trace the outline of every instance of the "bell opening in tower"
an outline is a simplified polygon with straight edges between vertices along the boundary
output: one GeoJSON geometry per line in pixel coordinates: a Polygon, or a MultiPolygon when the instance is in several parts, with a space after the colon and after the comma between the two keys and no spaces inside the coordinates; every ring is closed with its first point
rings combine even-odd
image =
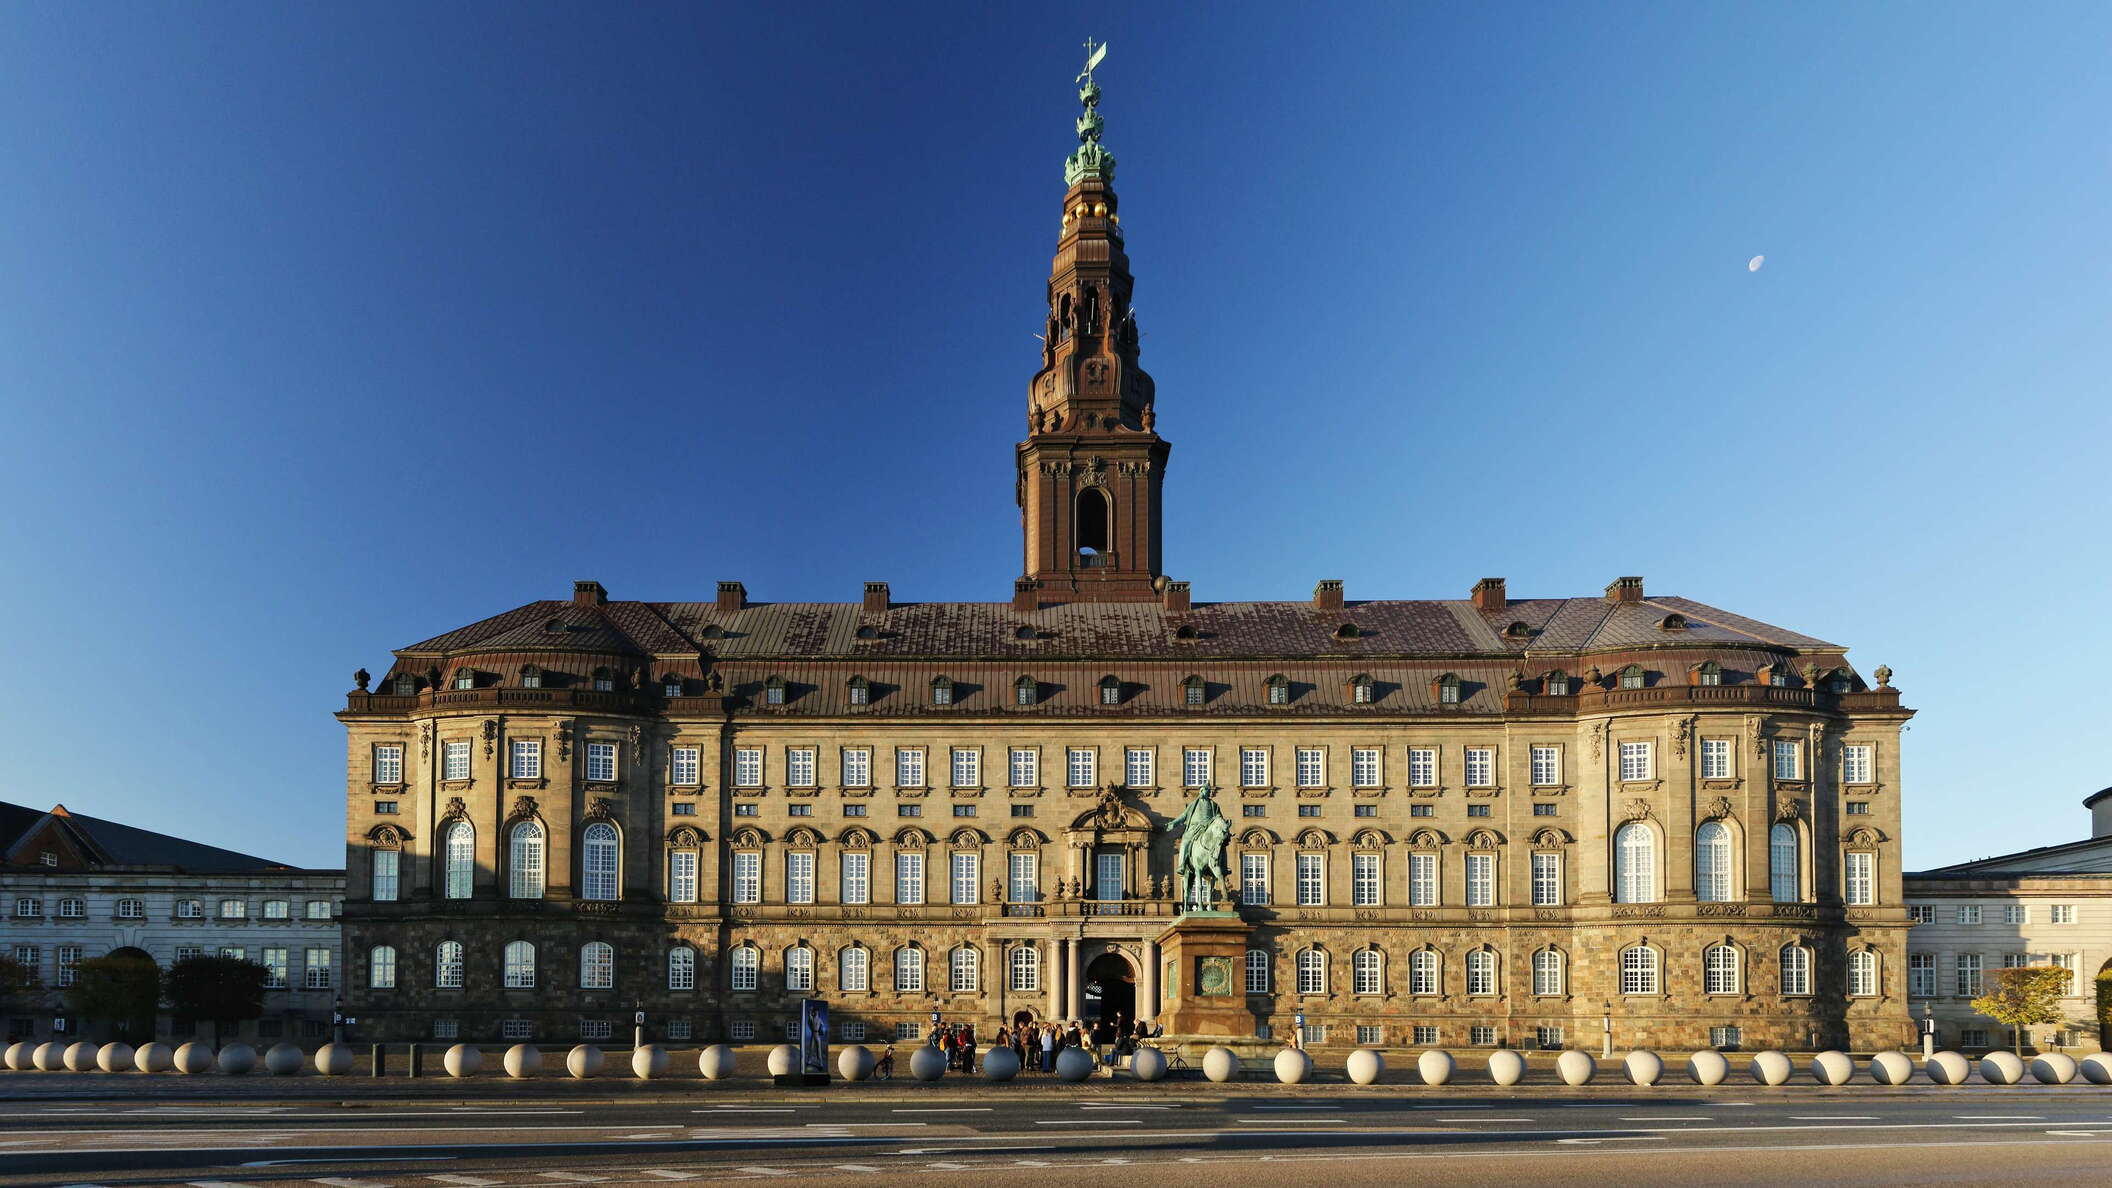
{"type": "Polygon", "coordinates": [[[1087,488],[1078,494],[1075,522],[1076,528],[1076,545],[1082,567],[1104,566],[1110,547],[1110,509],[1106,494],[1098,488],[1087,488]]]}

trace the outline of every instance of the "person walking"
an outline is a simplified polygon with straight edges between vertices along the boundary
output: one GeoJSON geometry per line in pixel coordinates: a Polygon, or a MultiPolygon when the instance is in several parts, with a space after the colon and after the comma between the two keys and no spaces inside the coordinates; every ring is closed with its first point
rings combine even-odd
{"type": "Polygon", "coordinates": [[[893,1046],[890,1042],[885,1048],[882,1055],[875,1068],[875,1075],[878,1079],[891,1080],[894,1068],[895,1054],[893,1046]]]}
{"type": "Polygon", "coordinates": [[[959,1042],[962,1072],[973,1073],[976,1068],[975,1058],[977,1046],[973,1023],[965,1027],[959,1042]]]}

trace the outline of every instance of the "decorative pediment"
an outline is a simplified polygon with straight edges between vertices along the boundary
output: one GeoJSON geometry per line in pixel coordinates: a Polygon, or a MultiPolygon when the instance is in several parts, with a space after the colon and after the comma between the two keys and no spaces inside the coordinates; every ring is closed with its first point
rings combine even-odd
{"type": "Polygon", "coordinates": [[[1640,798],[1629,798],[1623,802],[1623,821],[1637,821],[1650,818],[1653,814],[1652,808],[1648,801],[1640,798]]]}
{"type": "Polygon", "coordinates": [[[466,806],[462,796],[450,797],[440,819],[444,821],[467,816],[466,806]]]}
{"type": "Polygon", "coordinates": [[[1721,820],[1731,817],[1733,812],[1733,806],[1729,798],[1722,796],[1716,796],[1703,803],[1701,816],[1705,820],[1721,820]]]}
{"type": "Polygon", "coordinates": [[[1575,841],[1573,836],[1566,831],[1556,827],[1542,827],[1532,835],[1531,841],[1536,847],[1550,848],[1571,844],[1575,841]]]}
{"type": "Polygon", "coordinates": [[[1367,828],[1354,835],[1352,839],[1352,845],[1361,849],[1376,849],[1384,847],[1390,840],[1383,831],[1367,828]]]}
{"type": "Polygon", "coordinates": [[[963,828],[956,831],[951,837],[952,845],[957,848],[973,848],[988,844],[989,838],[975,829],[963,828]]]}
{"type": "Polygon", "coordinates": [[[1881,831],[1869,826],[1861,826],[1852,831],[1846,838],[1846,844],[1851,848],[1863,849],[1874,848],[1888,839],[1881,831]]]}
{"type": "Polygon", "coordinates": [[[517,797],[512,807],[510,818],[514,819],[534,817],[538,815],[538,806],[534,797],[524,795],[517,797]]]}
{"type": "Polygon", "coordinates": [[[821,838],[815,830],[805,827],[800,827],[789,832],[785,839],[787,845],[802,848],[814,848],[820,844],[821,838]]]}
{"type": "Polygon", "coordinates": [[[1301,831],[1297,839],[1301,848],[1312,849],[1322,848],[1336,843],[1336,836],[1326,830],[1314,827],[1301,831]]]}
{"type": "Polygon", "coordinates": [[[670,832],[668,844],[672,848],[695,848],[701,845],[703,839],[700,833],[696,828],[689,826],[682,826],[670,832]]]}
{"type": "Polygon", "coordinates": [[[1796,799],[1785,799],[1776,806],[1775,819],[1779,822],[1793,822],[1801,819],[1804,815],[1805,806],[1803,801],[1796,799]]]}
{"type": "Polygon", "coordinates": [[[1100,790],[1094,807],[1074,819],[1071,826],[1072,831],[1143,831],[1148,833],[1152,827],[1150,820],[1142,811],[1124,802],[1117,787],[1111,784],[1100,790]]]}
{"type": "Polygon", "coordinates": [[[1280,844],[1280,838],[1270,830],[1258,826],[1247,829],[1240,835],[1239,840],[1242,845],[1254,848],[1268,847],[1280,844]]]}
{"type": "Polygon", "coordinates": [[[853,827],[844,831],[839,840],[839,845],[849,849],[869,849],[877,843],[877,835],[863,828],[853,827]]]}
{"type": "Polygon", "coordinates": [[[586,819],[595,820],[614,821],[616,817],[616,807],[613,801],[605,797],[598,797],[593,799],[584,815],[586,819]]]}
{"type": "Polygon", "coordinates": [[[1413,832],[1408,839],[1410,845],[1417,848],[1433,848],[1449,844],[1450,839],[1440,831],[1430,828],[1422,828],[1413,832]]]}
{"type": "Polygon", "coordinates": [[[371,848],[389,850],[401,848],[405,840],[404,832],[392,825],[384,824],[371,829],[367,835],[371,848]]]}
{"type": "Polygon", "coordinates": [[[928,846],[932,839],[930,835],[921,830],[914,827],[909,827],[898,832],[893,839],[895,845],[899,847],[918,848],[928,846]]]}
{"type": "Polygon", "coordinates": [[[1018,849],[1034,848],[1048,843],[1049,839],[1038,831],[1027,827],[1022,827],[1013,831],[1008,840],[1012,847],[1018,849]]]}
{"type": "Polygon", "coordinates": [[[1475,830],[1467,835],[1466,842],[1470,848],[1481,849],[1492,849],[1501,847],[1504,843],[1502,835],[1493,830],[1484,828],[1475,830]]]}

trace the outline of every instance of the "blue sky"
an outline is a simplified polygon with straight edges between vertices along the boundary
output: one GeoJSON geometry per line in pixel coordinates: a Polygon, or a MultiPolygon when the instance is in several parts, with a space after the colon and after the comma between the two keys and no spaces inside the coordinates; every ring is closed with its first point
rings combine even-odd
{"type": "Polygon", "coordinates": [[[1479,576],[1506,575],[1515,596],[1590,595],[1618,574],[1844,643],[1864,672],[1887,662],[1918,717],[1906,739],[1906,861],[1920,867],[2084,835],[2080,797],[2105,784],[2105,464],[2112,368],[2110,11],[2101,5],[1147,5],[1079,18],[1022,5],[291,5],[230,3],[0,7],[0,525],[8,677],[0,686],[0,792],[320,866],[342,862],[342,692],[396,647],[595,577],[621,598],[701,598],[736,577],[759,599],[856,599],[861,580],[889,579],[898,599],[1004,599],[1020,564],[1011,476],[1076,110],[1072,81],[1088,32],[1114,45],[1100,80],[1170,469],[1166,565],[1203,599],[1304,598],[1319,577],[1345,578],[1350,597],[1463,597],[1479,576]]]}

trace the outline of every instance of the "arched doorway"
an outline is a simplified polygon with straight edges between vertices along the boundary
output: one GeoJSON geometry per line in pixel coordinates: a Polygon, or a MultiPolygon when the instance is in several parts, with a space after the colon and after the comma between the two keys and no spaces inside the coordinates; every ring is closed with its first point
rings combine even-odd
{"type": "Polygon", "coordinates": [[[1108,1018],[1135,1019],[1136,972],[1126,957],[1115,951],[1108,951],[1095,958],[1084,970],[1084,993],[1079,1018],[1087,1020],[1108,1018]]]}
{"type": "Polygon", "coordinates": [[[1035,1019],[1034,1014],[1031,1010],[1022,1009],[1015,1012],[1012,1018],[1012,1023],[1015,1028],[1032,1025],[1035,1019]]]}

